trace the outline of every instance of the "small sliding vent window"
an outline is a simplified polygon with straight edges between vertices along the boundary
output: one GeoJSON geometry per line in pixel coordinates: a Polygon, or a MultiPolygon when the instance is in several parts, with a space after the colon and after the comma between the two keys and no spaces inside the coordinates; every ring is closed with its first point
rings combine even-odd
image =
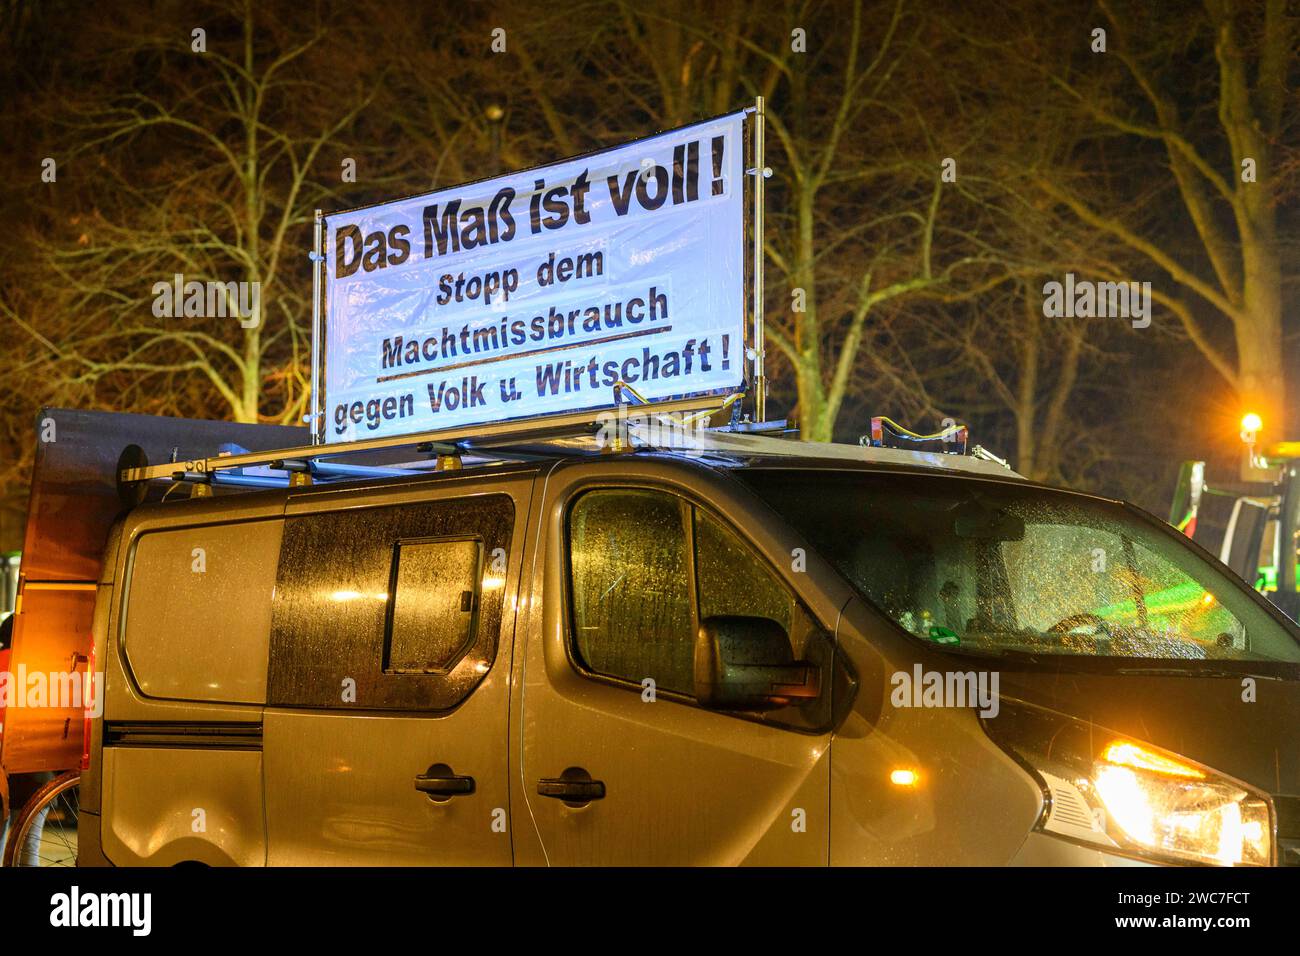
{"type": "Polygon", "coordinates": [[[416,539],[399,541],[394,548],[390,608],[384,652],[384,671],[388,673],[447,673],[473,643],[477,627],[482,573],[482,542],[476,539],[416,539]]]}

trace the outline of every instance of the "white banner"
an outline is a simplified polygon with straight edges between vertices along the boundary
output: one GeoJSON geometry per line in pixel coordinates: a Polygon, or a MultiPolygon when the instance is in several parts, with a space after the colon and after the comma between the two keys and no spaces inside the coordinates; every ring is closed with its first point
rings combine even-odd
{"type": "Polygon", "coordinates": [[[650,400],[737,389],[744,381],[745,287],[743,217],[743,113],[736,113],[590,155],[486,181],[325,217],[326,297],[321,441],[341,442],[611,405],[615,382],[626,382],[650,400]]]}

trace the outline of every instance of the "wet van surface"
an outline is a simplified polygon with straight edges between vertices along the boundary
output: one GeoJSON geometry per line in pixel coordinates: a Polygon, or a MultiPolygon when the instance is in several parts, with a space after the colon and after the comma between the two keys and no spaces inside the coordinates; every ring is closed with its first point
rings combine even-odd
{"type": "Polygon", "coordinates": [[[957,456],[723,436],[688,451],[588,454],[568,449],[450,471],[138,506],[114,529],[96,608],[96,653],[106,672],[104,714],[92,727],[91,766],[83,778],[82,864],[736,865],[1292,864],[1299,835],[1300,751],[1287,733],[1300,709],[1300,650],[1295,628],[1207,554],[1160,523],[1116,502],[1034,486],[993,462],[957,456]]]}

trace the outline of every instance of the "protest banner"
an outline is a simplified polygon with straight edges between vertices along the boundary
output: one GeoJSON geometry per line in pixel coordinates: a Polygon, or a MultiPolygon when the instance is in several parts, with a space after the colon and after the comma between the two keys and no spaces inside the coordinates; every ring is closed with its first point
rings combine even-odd
{"type": "Polygon", "coordinates": [[[613,405],[615,384],[626,382],[649,400],[739,390],[745,383],[744,117],[738,112],[591,154],[463,186],[322,216],[325,319],[320,335],[317,441],[342,442],[613,405]]]}

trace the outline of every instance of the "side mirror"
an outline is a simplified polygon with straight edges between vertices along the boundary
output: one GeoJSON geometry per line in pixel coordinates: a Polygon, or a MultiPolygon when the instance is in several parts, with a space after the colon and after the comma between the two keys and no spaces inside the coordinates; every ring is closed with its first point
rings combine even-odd
{"type": "Polygon", "coordinates": [[[779,708],[801,700],[816,698],[819,693],[819,668],[805,661],[795,661],[788,635],[778,623],[766,618],[742,616],[713,616],[703,621],[697,634],[694,653],[694,692],[701,705],[714,709],[741,710],[762,710],[779,708]]]}

